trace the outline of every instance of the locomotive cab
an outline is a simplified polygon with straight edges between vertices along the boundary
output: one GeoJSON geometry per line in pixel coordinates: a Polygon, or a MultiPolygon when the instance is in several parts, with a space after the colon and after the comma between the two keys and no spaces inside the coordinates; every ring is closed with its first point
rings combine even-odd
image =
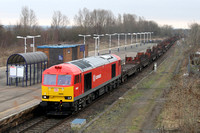
{"type": "Polygon", "coordinates": [[[58,102],[63,101],[63,102],[67,101],[68,102],[73,101],[73,87],[74,89],[72,82],[72,75],[64,75],[48,74],[44,74],[43,88],[42,91],[42,100],[45,101],[51,101],[58,102]]]}
{"type": "Polygon", "coordinates": [[[74,100],[74,97],[80,93],[81,93],[81,83],[80,81],[81,71],[75,68],[69,64],[59,64],[48,69],[43,72],[42,81],[42,102],[39,104],[46,110],[57,110],[57,112],[61,112],[64,110],[69,110],[70,106],[71,107],[74,100]],[[73,67],[73,69],[70,68],[73,67]]]}

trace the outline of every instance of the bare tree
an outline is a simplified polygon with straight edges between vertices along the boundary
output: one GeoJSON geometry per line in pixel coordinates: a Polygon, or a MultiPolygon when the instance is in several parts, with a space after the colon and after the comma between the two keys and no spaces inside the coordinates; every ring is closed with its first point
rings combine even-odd
{"type": "Polygon", "coordinates": [[[37,18],[34,11],[25,6],[24,8],[23,6],[21,13],[19,22],[17,24],[18,30],[18,34],[21,34],[22,35],[34,33],[36,28],[38,24],[37,22],[37,18]]]}
{"type": "Polygon", "coordinates": [[[31,27],[31,28],[36,26],[37,24],[37,19],[35,13],[31,8],[30,11],[28,7],[23,7],[21,12],[20,19],[20,24],[25,27],[31,27]]]}
{"type": "Polygon", "coordinates": [[[59,11],[55,11],[52,17],[52,23],[51,24],[52,28],[58,29],[61,28],[66,27],[69,22],[69,21],[66,15],[64,15],[59,11]]]}
{"type": "Polygon", "coordinates": [[[129,32],[131,32],[135,30],[136,28],[136,17],[137,19],[136,15],[132,14],[123,14],[123,21],[124,31],[129,32]]]}
{"type": "Polygon", "coordinates": [[[82,9],[84,10],[79,10],[78,14],[76,15],[75,15],[74,19],[77,25],[80,26],[84,27],[85,28],[90,27],[90,11],[86,8],[82,9]]]}
{"type": "Polygon", "coordinates": [[[37,24],[37,19],[35,13],[32,9],[30,9],[29,14],[29,26],[31,27],[35,27],[37,24]]]}
{"type": "Polygon", "coordinates": [[[200,43],[199,44],[200,40],[200,25],[196,23],[194,23],[190,25],[189,39],[189,43],[192,45],[199,45],[200,43]]]}

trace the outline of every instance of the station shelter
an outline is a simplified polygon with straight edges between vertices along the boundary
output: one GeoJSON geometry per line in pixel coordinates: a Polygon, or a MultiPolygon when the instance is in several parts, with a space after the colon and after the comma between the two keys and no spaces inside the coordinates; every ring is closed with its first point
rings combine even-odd
{"type": "Polygon", "coordinates": [[[22,86],[26,86],[30,85],[30,86],[37,83],[41,83],[42,81],[42,72],[47,68],[48,58],[45,53],[39,51],[39,52],[20,53],[11,55],[7,60],[7,66],[6,70],[7,78],[7,85],[15,85],[17,86],[21,84],[22,86]]]}

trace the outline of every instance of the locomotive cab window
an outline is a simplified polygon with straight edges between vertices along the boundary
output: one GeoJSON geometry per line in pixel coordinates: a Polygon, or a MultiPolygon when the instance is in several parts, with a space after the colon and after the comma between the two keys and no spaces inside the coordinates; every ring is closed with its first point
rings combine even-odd
{"type": "Polygon", "coordinates": [[[79,75],[76,75],[74,80],[74,84],[80,83],[79,82],[79,75]]]}
{"type": "Polygon", "coordinates": [[[44,78],[43,84],[46,85],[56,85],[56,75],[48,74],[46,74],[45,73],[44,78]]]}
{"type": "Polygon", "coordinates": [[[71,85],[71,75],[58,75],[58,85],[71,85]]]}

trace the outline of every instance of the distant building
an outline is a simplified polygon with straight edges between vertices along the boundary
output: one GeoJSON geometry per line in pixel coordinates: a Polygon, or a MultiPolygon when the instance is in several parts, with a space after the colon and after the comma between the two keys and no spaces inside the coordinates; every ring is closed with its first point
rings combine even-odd
{"type": "Polygon", "coordinates": [[[47,55],[48,59],[48,67],[58,64],[74,60],[83,58],[84,56],[84,51],[85,53],[85,57],[89,56],[88,55],[88,46],[83,44],[58,44],[54,45],[49,45],[37,46],[37,51],[41,51],[45,53],[47,55]]]}

